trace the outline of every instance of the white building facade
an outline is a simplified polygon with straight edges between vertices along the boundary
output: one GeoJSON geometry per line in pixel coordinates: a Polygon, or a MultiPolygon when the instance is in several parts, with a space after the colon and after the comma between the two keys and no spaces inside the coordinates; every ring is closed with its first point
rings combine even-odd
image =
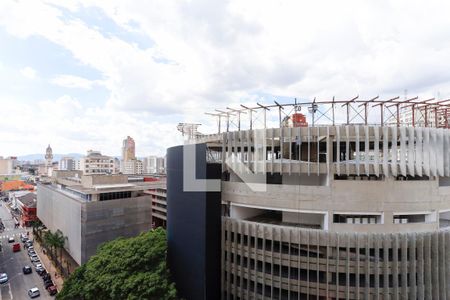
{"type": "Polygon", "coordinates": [[[109,156],[103,155],[98,151],[89,150],[87,153],[87,156],[81,159],[81,169],[85,175],[96,174],[115,174],[115,169],[114,158],[109,156]]]}

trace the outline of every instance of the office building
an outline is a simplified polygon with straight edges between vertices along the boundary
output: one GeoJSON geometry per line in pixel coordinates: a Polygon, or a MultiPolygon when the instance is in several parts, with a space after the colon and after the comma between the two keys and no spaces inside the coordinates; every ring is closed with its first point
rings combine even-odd
{"type": "Polygon", "coordinates": [[[37,187],[37,197],[38,201],[37,208],[38,218],[52,231],[61,230],[67,238],[65,249],[79,265],[84,264],[96,251],[98,246],[103,243],[119,237],[132,237],[150,229],[152,224],[151,213],[152,206],[150,196],[143,192],[149,188],[146,183],[129,183],[126,175],[84,175],[79,171],[56,171],[50,183],[39,183],[37,187]]]}
{"type": "MultiPolygon", "coordinates": [[[[298,112],[300,105],[272,105],[243,108],[242,112],[264,115],[262,124],[266,125],[265,114],[274,111],[279,114],[279,128],[255,128],[255,123],[250,123],[250,129],[239,128],[210,135],[198,136],[187,145],[170,148],[168,152],[167,196],[169,264],[181,296],[194,299],[331,299],[448,299],[450,295],[450,130],[446,127],[423,127],[402,125],[387,127],[382,117],[379,125],[368,125],[367,108],[363,125],[351,123],[350,106],[347,110],[347,122],[341,125],[334,119],[335,111],[327,115],[333,124],[308,124],[307,120],[317,121],[318,102],[302,104],[310,108],[308,118],[298,112]],[[295,114],[283,116],[291,108],[295,114]],[[196,264],[202,271],[192,270],[196,264]]],[[[386,103],[375,98],[370,101],[351,100],[339,105],[372,106],[386,103]]],[[[333,110],[336,105],[334,100],[325,104],[333,110]]]]}

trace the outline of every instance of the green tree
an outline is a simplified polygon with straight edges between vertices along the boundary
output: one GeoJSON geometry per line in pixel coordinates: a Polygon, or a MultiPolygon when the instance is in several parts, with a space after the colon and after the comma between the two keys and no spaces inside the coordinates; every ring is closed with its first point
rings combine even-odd
{"type": "Polygon", "coordinates": [[[159,228],[129,239],[119,238],[100,246],[96,254],[90,258],[88,262],[77,269],[64,284],[62,291],[58,294],[57,299],[63,300],[82,299],[80,300],[101,299],[143,299],[166,300],[176,299],[176,292],[174,284],[169,279],[170,275],[166,263],[166,234],[163,229],[159,228]]]}
{"type": "Polygon", "coordinates": [[[59,249],[59,252],[60,256],[59,263],[62,264],[62,251],[65,245],[65,243],[67,239],[68,238],[64,236],[61,230],[58,229],[53,235],[53,241],[55,248],[55,249],[59,249]]]}
{"type": "Polygon", "coordinates": [[[32,228],[33,234],[36,235],[41,233],[43,225],[41,221],[39,220],[33,220],[35,221],[31,221],[30,224],[32,228]]]}
{"type": "Polygon", "coordinates": [[[54,252],[57,246],[57,241],[54,233],[53,233],[49,230],[45,232],[44,231],[43,239],[44,240],[42,240],[45,247],[50,250],[50,254],[53,260],[55,257],[54,252]]]}

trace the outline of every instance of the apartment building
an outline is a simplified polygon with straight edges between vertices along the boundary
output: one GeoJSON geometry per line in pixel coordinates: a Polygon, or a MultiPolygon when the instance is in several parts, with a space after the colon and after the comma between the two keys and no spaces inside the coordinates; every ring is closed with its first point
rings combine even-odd
{"type": "Polygon", "coordinates": [[[115,174],[115,162],[113,157],[102,155],[100,151],[88,150],[87,155],[80,160],[81,170],[84,172],[82,173],[88,175],[93,174],[115,174]]]}

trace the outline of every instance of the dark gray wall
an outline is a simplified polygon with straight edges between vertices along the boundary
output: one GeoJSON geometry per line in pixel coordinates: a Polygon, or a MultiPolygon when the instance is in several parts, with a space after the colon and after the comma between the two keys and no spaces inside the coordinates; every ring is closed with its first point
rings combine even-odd
{"type": "Polygon", "coordinates": [[[221,171],[221,166],[217,164],[206,164],[206,145],[202,144],[171,147],[167,152],[167,203],[168,219],[167,223],[168,239],[168,254],[169,266],[180,297],[190,300],[205,299],[220,299],[220,271],[221,213],[221,198],[220,192],[183,192],[183,147],[195,147],[196,161],[196,179],[220,179],[221,171]]]}

